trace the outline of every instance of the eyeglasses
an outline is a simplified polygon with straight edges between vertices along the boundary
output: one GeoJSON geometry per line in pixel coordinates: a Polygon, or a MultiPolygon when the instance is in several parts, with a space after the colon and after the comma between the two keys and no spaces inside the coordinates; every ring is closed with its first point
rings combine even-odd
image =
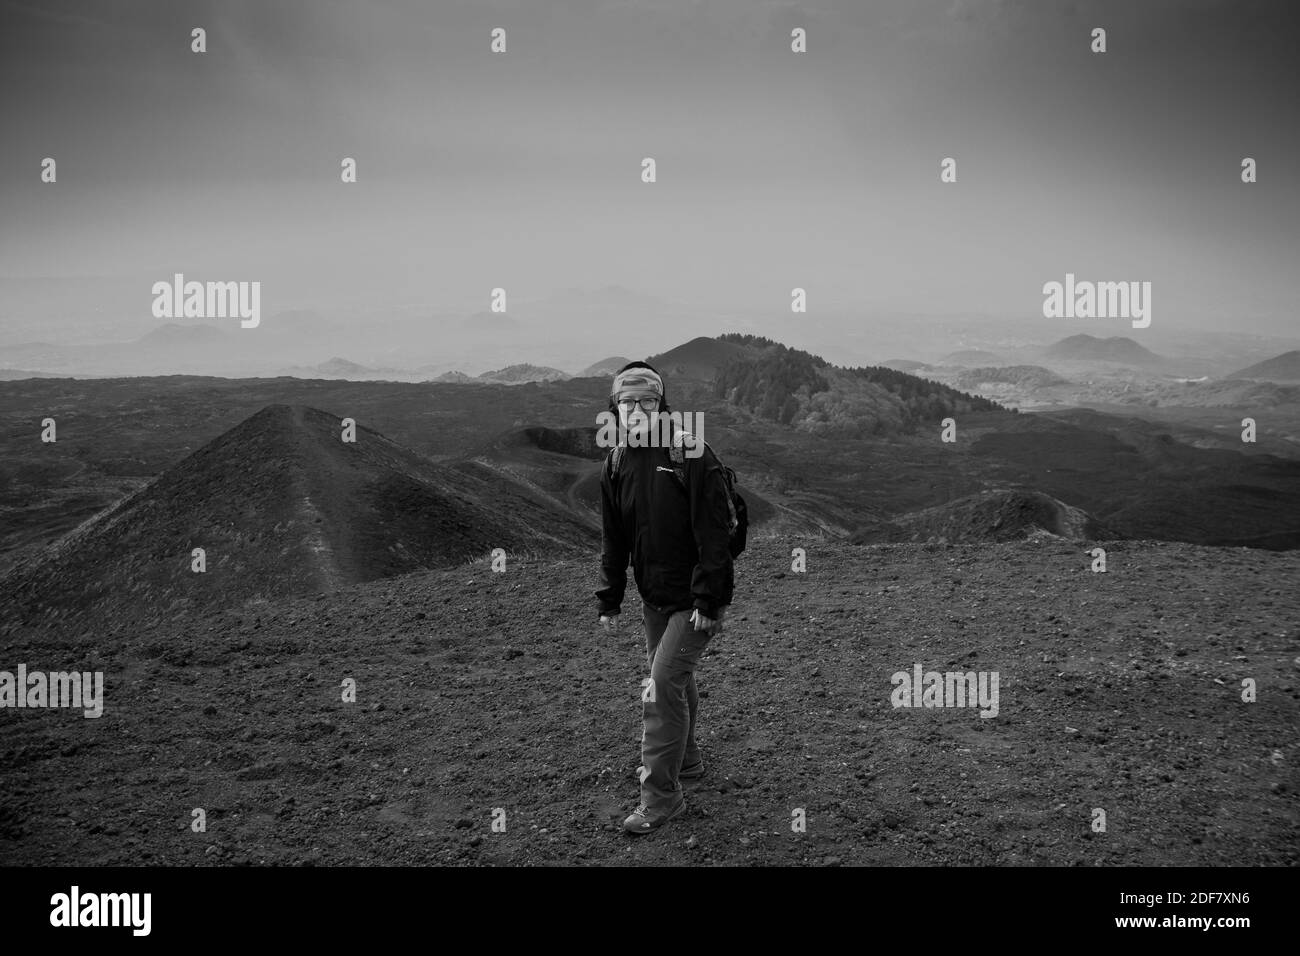
{"type": "Polygon", "coordinates": [[[634,406],[638,406],[644,411],[648,412],[654,410],[659,403],[659,399],[655,397],[637,399],[624,399],[619,401],[618,405],[625,410],[630,412],[634,406]]]}

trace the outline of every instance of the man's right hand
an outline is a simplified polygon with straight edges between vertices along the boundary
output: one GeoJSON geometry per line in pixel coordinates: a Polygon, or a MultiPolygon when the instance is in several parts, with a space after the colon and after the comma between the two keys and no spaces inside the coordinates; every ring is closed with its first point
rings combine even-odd
{"type": "Polygon", "coordinates": [[[599,616],[599,622],[606,631],[611,631],[617,629],[618,625],[618,613],[599,616]]]}

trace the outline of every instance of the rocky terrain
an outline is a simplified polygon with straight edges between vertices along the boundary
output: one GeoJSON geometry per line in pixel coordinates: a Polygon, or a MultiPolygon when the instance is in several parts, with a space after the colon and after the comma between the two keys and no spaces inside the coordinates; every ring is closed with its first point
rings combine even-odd
{"type": "Polygon", "coordinates": [[[1300,554],[1144,541],[1107,542],[1107,572],[1091,572],[1090,543],[1037,534],[1028,541],[971,545],[906,544],[859,546],[811,538],[758,538],[738,561],[736,604],[700,668],[700,740],[709,772],[688,790],[688,813],[651,836],[627,837],[617,825],[637,803],[643,642],[633,587],[618,632],[600,630],[591,601],[597,558],[510,558],[502,574],[482,560],[272,603],[259,600],[114,632],[109,621],[75,631],[17,625],[0,609],[0,669],[103,670],[106,684],[103,717],[56,709],[0,710],[0,864],[792,864],[1294,865],[1300,858],[1300,752],[1294,731],[1300,719],[1300,554]],[[893,708],[891,674],[923,669],[1000,674],[999,710],[893,708]],[[807,549],[807,572],[791,571],[791,548],[807,549]],[[1258,702],[1242,702],[1242,679],[1256,681],[1258,702]],[[340,686],[355,679],[356,703],[343,703],[340,686]],[[506,832],[492,832],[493,809],[505,810],[506,832]],[[794,811],[806,813],[807,832],[791,832],[794,811]],[[196,807],[206,812],[206,832],[191,829],[196,807]],[[1106,811],[1106,832],[1092,830],[1095,808],[1106,811]]]}

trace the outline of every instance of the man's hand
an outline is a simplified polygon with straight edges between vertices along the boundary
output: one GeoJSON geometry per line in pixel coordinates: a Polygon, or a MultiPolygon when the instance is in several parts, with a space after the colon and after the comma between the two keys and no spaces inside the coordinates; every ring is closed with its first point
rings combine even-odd
{"type": "Polygon", "coordinates": [[[691,618],[696,630],[706,631],[711,638],[722,631],[726,610],[725,606],[718,609],[716,618],[710,618],[704,615],[699,609],[695,609],[691,618]]]}
{"type": "Polygon", "coordinates": [[[617,629],[618,625],[618,612],[606,615],[600,615],[599,622],[606,631],[612,631],[617,629]]]}

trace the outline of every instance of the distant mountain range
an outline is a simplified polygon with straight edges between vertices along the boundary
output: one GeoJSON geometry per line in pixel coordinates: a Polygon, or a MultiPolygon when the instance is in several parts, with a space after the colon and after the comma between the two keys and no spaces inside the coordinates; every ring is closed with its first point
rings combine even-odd
{"type": "Polygon", "coordinates": [[[578,373],[575,377],[613,377],[621,369],[633,360],[620,356],[612,356],[592,364],[578,373]]]}
{"type": "Polygon", "coordinates": [[[476,379],[482,382],[512,385],[534,382],[550,382],[567,380],[573,376],[558,369],[523,363],[480,374],[476,379]]]}
{"type": "Polygon", "coordinates": [[[1293,350],[1235,372],[1227,376],[1228,379],[1244,379],[1282,383],[1300,382],[1300,350],[1293,350]]]}
{"type": "MultiPolygon", "coordinates": [[[[1038,351],[1041,363],[977,367],[960,364],[960,360],[975,362],[977,353],[955,353],[944,360],[952,364],[930,365],[909,360],[891,360],[888,365],[1023,409],[1081,406],[1104,408],[1118,404],[1143,409],[1211,409],[1216,408],[1269,409],[1272,413],[1269,441],[1300,442],[1300,351],[1287,352],[1223,377],[1182,374],[1183,362],[1161,356],[1126,337],[1101,339],[1082,334],[1066,338],[1038,351]],[[1278,415],[1278,409],[1295,410],[1278,415]]],[[[1274,451],[1285,449],[1273,443],[1274,451]]]]}
{"type": "Polygon", "coordinates": [[[904,371],[912,371],[925,368],[943,369],[957,367],[972,369],[1030,364],[1024,360],[1031,357],[1044,360],[1073,363],[1084,362],[1121,364],[1142,368],[1157,368],[1166,364],[1165,360],[1130,338],[1122,337],[1099,338],[1086,334],[1078,334],[1060,340],[1045,347],[1020,347],[1010,350],[1011,357],[998,352],[978,348],[958,350],[947,354],[931,364],[912,359],[896,358],[885,361],[882,365],[904,371]]]}
{"type": "Polygon", "coordinates": [[[373,368],[336,356],[310,367],[294,366],[283,370],[283,374],[299,378],[315,378],[357,381],[372,381],[379,380],[402,381],[405,376],[401,369],[393,369],[373,368]]]}
{"type": "MultiPolygon", "coordinates": [[[[138,618],[164,622],[174,613],[308,593],[478,558],[499,547],[510,553],[588,553],[598,546],[599,471],[605,450],[596,444],[596,414],[604,409],[608,382],[536,366],[503,368],[463,384],[400,385],[347,381],[142,379],[137,382],[43,381],[0,385],[11,419],[36,422],[50,409],[80,404],[54,445],[41,446],[18,428],[0,434],[0,505],[10,517],[0,542],[19,555],[2,581],[10,623],[104,619],[123,627],[138,618]],[[357,442],[339,440],[343,417],[357,421],[357,442]],[[74,527],[69,520],[108,495],[108,504],[74,527]],[[206,551],[206,571],[191,571],[194,548],[206,551]]],[[[845,368],[761,336],[731,334],[692,340],[656,356],[676,408],[705,414],[709,444],[737,471],[755,535],[824,535],[861,541],[997,541],[1046,535],[1075,540],[1136,537],[1274,548],[1300,548],[1300,462],[1245,447],[1236,436],[1240,415],[1228,414],[1229,437],[1078,408],[1031,416],[927,378],[879,366],[845,368]],[[941,423],[956,422],[956,442],[941,441],[941,423]]],[[[1050,369],[1016,366],[970,370],[976,378],[1054,389],[1050,369]]],[[[1234,381],[1232,388],[1287,387],[1234,381]]]]}
{"type": "Polygon", "coordinates": [[[1111,362],[1139,367],[1153,368],[1167,364],[1164,359],[1127,337],[1110,337],[1101,339],[1085,334],[1079,334],[1061,340],[1045,349],[1043,354],[1046,358],[1066,361],[1111,362]]]}
{"type": "Polygon", "coordinates": [[[58,373],[34,371],[21,369],[0,369],[0,381],[11,381],[35,378],[65,378],[69,376],[58,373]]]}
{"type": "Polygon", "coordinates": [[[456,370],[451,370],[437,376],[430,381],[437,383],[464,384],[487,384],[482,380],[477,378],[456,370]]]}
{"type": "Polygon", "coordinates": [[[973,350],[962,350],[954,352],[942,358],[935,364],[942,366],[988,367],[1009,364],[1008,360],[996,353],[977,349],[973,350]]]}
{"type": "MultiPolygon", "coordinates": [[[[629,360],[621,354],[582,366],[581,348],[555,338],[545,347],[545,328],[582,328],[610,315],[639,318],[689,315],[679,305],[618,286],[593,290],[567,289],[541,299],[519,303],[526,320],[487,310],[471,313],[401,313],[388,317],[346,311],[328,316],[309,310],[279,311],[265,318],[256,331],[215,320],[168,322],[127,341],[90,344],[32,341],[5,346],[0,353],[0,380],[52,376],[87,378],[160,374],[184,374],[238,377],[277,376],[357,381],[462,382],[461,374],[476,379],[514,383],[556,380],[559,375],[608,377],[629,360]],[[308,348],[330,340],[338,344],[335,356],[315,364],[295,360],[308,348]],[[523,360],[479,373],[492,360],[545,353],[550,361],[523,360]],[[372,325],[387,346],[376,354],[373,342],[358,333],[372,325]],[[366,350],[367,361],[349,357],[353,348],[366,350]]],[[[1200,343],[1201,351],[1168,358],[1127,337],[1100,338],[1080,333],[1041,347],[1011,335],[982,335],[976,326],[956,324],[924,330],[925,361],[899,353],[875,366],[920,373],[951,385],[953,371],[1036,365],[1081,383],[1134,370],[1173,381],[1268,381],[1286,385],[1300,382],[1300,352],[1294,351],[1242,368],[1225,365],[1224,355],[1257,356],[1266,339],[1244,335],[1233,349],[1231,342],[1205,335],[1179,341],[1200,343]],[[974,344],[931,360],[932,336],[996,343],[996,347],[974,344]]],[[[737,354],[725,335],[698,338],[651,358],[667,375],[703,383],[737,354]]],[[[1145,384],[1132,379],[1120,385],[1127,402],[1140,405],[1145,384]]],[[[1034,396],[1015,397],[1003,390],[990,397],[1034,404],[1034,396]]],[[[1068,400],[1090,401],[1082,391],[1068,400]]]]}
{"type": "Polygon", "coordinates": [[[201,344],[224,341],[229,334],[212,326],[200,324],[190,325],[182,325],[175,323],[167,323],[134,340],[139,344],[145,346],[159,346],[167,348],[194,343],[201,344]]]}

